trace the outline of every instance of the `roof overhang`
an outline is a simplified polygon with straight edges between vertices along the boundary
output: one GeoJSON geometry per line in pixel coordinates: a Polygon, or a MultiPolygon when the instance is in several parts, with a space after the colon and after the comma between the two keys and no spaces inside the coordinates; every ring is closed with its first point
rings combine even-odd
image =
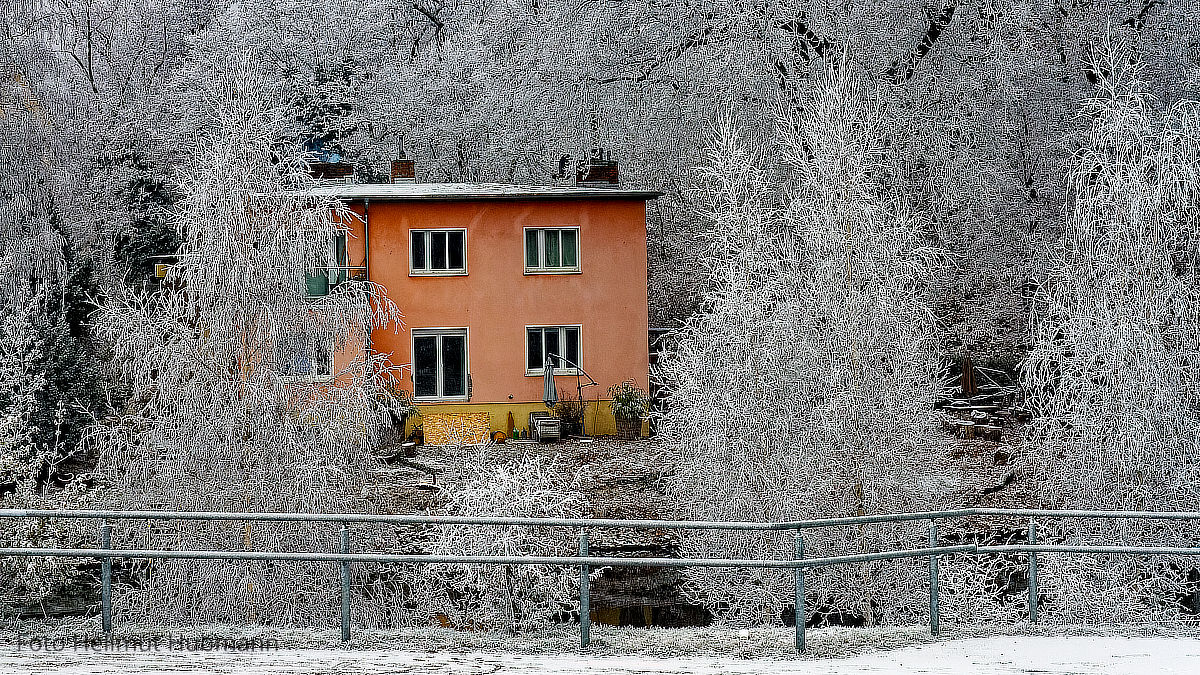
{"type": "Polygon", "coordinates": [[[381,183],[377,184],[345,184],[319,185],[307,191],[297,191],[289,194],[337,198],[342,200],[419,201],[531,200],[572,199],[595,200],[636,200],[645,201],[655,199],[663,195],[660,191],[593,187],[518,185],[492,183],[381,183]]]}

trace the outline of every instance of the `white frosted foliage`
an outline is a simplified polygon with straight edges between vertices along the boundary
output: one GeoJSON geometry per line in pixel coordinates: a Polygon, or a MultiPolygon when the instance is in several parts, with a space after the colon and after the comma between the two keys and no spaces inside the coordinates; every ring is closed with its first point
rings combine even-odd
{"type": "MultiPolygon", "coordinates": [[[[931,404],[944,392],[931,315],[924,294],[939,257],[922,239],[922,225],[900,195],[888,189],[885,140],[890,123],[881,106],[883,92],[847,64],[823,79],[795,110],[777,116],[775,138],[784,159],[777,176],[764,163],[759,143],[746,141],[730,123],[721,127],[703,176],[713,197],[708,208],[712,228],[707,256],[715,287],[702,313],[687,323],[659,373],[668,391],[660,432],[676,466],[670,487],[684,517],[705,519],[775,521],[923,509],[939,503],[945,482],[937,466],[946,446],[937,431],[931,404]]],[[[868,623],[909,620],[917,597],[901,588],[913,585],[917,568],[900,562],[810,572],[817,612],[854,614],[868,623]]],[[[690,594],[737,623],[777,622],[792,603],[792,575],[775,571],[699,570],[688,572],[690,594]]],[[[810,557],[912,544],[920,532],[907,525],[805,532],[810,557]]],[[[697,534],[682,541],[685,556],[791,557],[794,543],[789,535],[697,534]]]]}
{"type": "MultiPolygon", "coordinates": [[[[160,290],[131,292],[102,306],[95,318],[95,332],[112,347],[114,376],[129,390],[126,404],[95,428],[88,442],[98,452],[106,496],[120,508],[216,511],[358,511],[367,508],[359,497],[364,473],[375,461],[368,452],[395,401],[387,389],[392,374],[380,357],[362,349],[371,330],[400,322],[399,311],[372,282],[350,280],[318,299],[306,298],[305,272],[336,266],[332,242],[354,216],[332,199],[281,192],[307,183],[295,149],[278,143],[282,133],[276,88],[243,60],[229,58],[228,74],[193,95],[193,105],[213,118],[213,131],[196,139],[178,179],[185,194],[172,215],[185,243],[160,290]],[[328,351],[344,351],[327,374],[312,364],[326,361],[328,351]],[[295,377],[298,359],[314,377],[295,377]]],[[[182,622],[213,620],[268,620],[274,623],[315,623],[337,614],[331,591],[337,571],[329,565],[186,561],[137,563],[136,586],[118,589],[117,613],[182,622]]],[[[115,545],[132,547],[243,550],[335,550],[337,538],[328,526],[234,523],[121,524],[115,545]]]]}
{"type": "MultiPolygon", "coordinates": [[[[1028,437],[1034,477],[1044,505],[1062,508],[1168,511],[1194,511],[1200,503],[1200,376],[1200,293],[1198,255],[1200,240],[1200,104],[1190,100],[1166,106],[1147,93],[1137,66],[1129,65],[1127,46],[1116,42],[1099,51],[1092,68],[1104,75],[1084,111],[1090,122],[1069,177],[1074,200],[1061,246],[1055,251],[1034,321],[1034,345],[1024,376],[1035,414],[1028,437]]],[[[1046,595],[1050,615],[1099,621],[1178,617],[1184,594],[1196,591],[1196,579],[1187,575],[1195,562],[1184,558],[1046,556],[1046,595]]],[[[1200,533],[1195,524],[1136,521],[1065,521],[1042,536],[1071,543],[1097,543],[1194,545],[1200,533]]]]}

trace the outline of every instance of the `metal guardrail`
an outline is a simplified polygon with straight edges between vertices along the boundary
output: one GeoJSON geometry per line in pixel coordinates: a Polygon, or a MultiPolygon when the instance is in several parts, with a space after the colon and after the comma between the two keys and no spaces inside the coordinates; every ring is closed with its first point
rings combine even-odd
{"type": "Polygon", "coordinates": [[[341,565],[341,639],[350,640],[350,565],[356,563],[548,565],[580,566],[580,646],[587,648],[590,638],[590,569],[594,567],[686,567],[792,569],[795,576],[795,637],[797,652],[805,651],[805,569],[853,563],[924,557],[929,558],[929,610],[931,635],[939,634],[939,556],[954,554],[1028,554],[1028,602],[1030,623],[1037,623],[1037,553],[1176,555],[1200,555],[1200,547],[1136,546],[1077,546],[1037,544],[1036,524],[1030,521],[1026,544],[938,546],[938,520],[976,516],[999,517],[1180,520],[1200,520],[1198,512],[1144,512],[976,508],[780,522],[739,522],[394,515],[367,514],[65,510],[0,509],[0,518],[102,519],[99,549],[37,548],[0,548],[0,556],[25,557],[95,558],[101,561],[101,610],[103,631],[111,632],[113,558],[329,562],[341,565]],[[525,526],[613,529],[775,531],[795,531],[794,559],[643,558],[590,556],[587,531],[580,533],[579,556],[406,555],[379,553],[351,553],[348,525],[352,523],[415,525],[525,526]],[[163,520],[340,523],[340,553],[311,553],[307,552],[111,549],[112,520],[163,520]],[[805,559],[802,531],[806,529],[929,520],[929,547],[805,559]]]}
{"type": "Polygon", "coordinates": [[[775,522],[700,521],[674,520],[501,517],[403,515],[342,513],[230,512],[127,510],[0,509],[0,518],[32,518],[45,517],[128,520],[170,520],[363,523],[472,525],[519,525],[561,527],[776,531],[903,521],[949,519],[974,516],[1112,519],[1200,520],[1200,512],[1171,512],[1031,509],[967,508],[961,509],[775,522]]]}

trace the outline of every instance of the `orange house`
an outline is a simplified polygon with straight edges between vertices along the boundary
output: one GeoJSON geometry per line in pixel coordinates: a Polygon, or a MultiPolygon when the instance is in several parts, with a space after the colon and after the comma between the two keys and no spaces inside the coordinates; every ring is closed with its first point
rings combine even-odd
{"type": "Polygon", "coordinates": [[[614,433],[615,424],[607,398],[609,385],[631,379],[645,390],[649,384],[646,203],[661,193],[612,187],[528,186],[493,184],[430,184],[402,183],[326,185],[319,189],[344,201],[361,219],[351,225],[344,255],[347,267],[364,269],[367,278],[381,285],[403,313],[405,326],[379,329],[371,335],[371,348],[403,366],[406,385],[423,415],[431,413],[488,413],[492,430],[505,430],[510,412],[518,429],[527,428],[530,412],[543,411],[544,367],[558,356],[554,372],[559,393],[577,394],[578,366],[600,385],[583,389],[585,401],[584,431],[589,434],[614,433]]]}

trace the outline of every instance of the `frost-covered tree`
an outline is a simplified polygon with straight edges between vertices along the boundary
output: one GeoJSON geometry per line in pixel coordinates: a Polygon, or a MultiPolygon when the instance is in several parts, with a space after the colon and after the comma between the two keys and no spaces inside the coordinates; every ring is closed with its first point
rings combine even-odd
{"type": "MultiPolygon", "coordinates": [[[[48,411],[44,406],[47,391],[53,388],[45,371],[37,366],[46,362],[45,346],[31,318],[39,311],[36,306],[10,308],[0,319],[0,504],[5,508],[85,508],[87,504],[83,482],[76,476],[65,476],[61,487],[53,480],[60,477],[59,464],[71,458],[63,447],[68,443],[62,436],[65,401],[52,411],[47,429],[39,421],[48,411]]],[[[44,608],[83,574],[68,560],[51,558],[39,559],[9,559],[0,564],[1,605],[7,608],[44,608]]],[[[9,519],[0,524],[0,539],[8,546],[21,547],[86,545],[76,522],[47,519],[18,521],[9,519]]]]}
{"type": "Polygon", "coordinates": [[[166,263],[171,255],[176,253],[181,242],[179,235],[168,221],[169,211],[176,197],[163,166],[157,165],[133,142],[127,139],[124,143],[116,142],[102,154],[97,163],[97,173],[105,178],[96,198],[115,202],[115,208],[106,225],[112,240],[112,276],[130,285],[141,286],[153,282],[156,263],[166,263]]]}
{"type": "MultiPolygon", "coordinates": [[[[257,0],[228,4],[178,0],[180,5],[211,5],[214,14],[186,43],[199,54],[250,48],[296,91],[333,105],[307,112],[320,129],[350,132],[336,141],[348,157],[379,170],[401,147],[415,160],[420,181],[550,182],[563,153],[577,157],[598,145],[613,151],[626,182],[664,190],[668,195],[650,206],[649,228],[652,325],[678,325],[705,291],[695,254],[704,228],[684,177],[699,163],[707,129],[719,110],[728,109],[747,129],[768,130],[774,105],[793,105],[835,53],[848,49],[889,90],[888,113],[902,121],[889,132],[899,162],[892,181],[911,192],[913,213],[929,220],[943,247],[960,255],[937,282],[937,312],[947,318],[940,339],[957,353],[1010,354],[1027,345],[1027,305],[1020,292],[1035,269],[1033,252],[1058,234],[1065,184],[1066,134],[1077,132],[1077,104],[1094,86],[1085,59],[1106,24],[1114,24],[1136,38],[1156,90],[1170,100],[1200,88],[1186,35],[1172,28],[1200,22],[1200,9],[1185,0],[1078,2],[1007,0],[976,2],[908,0],[826,5],[789,1],[752,4],[669,0],[587,3],[542,0],[519,11],[499,11],[489,2],[341,3],[257,0]],[[325,72],[349,86],[316,86],[325,72]]],[[[168,137],[179,110],[166,99],[154,119],[168,137]]]]}
{"type": "MultiPolygon", "coordinates": [[[[398,309],[370,282],[349,280],[319,298],[306,297],[306,277],[346,263],[334,260],[335,236],[347,236],[348,210],[309,191],[300,148],[282,144],[286,117],[278,86],[244,55],[226,57],[222,75],[187,96],[190,109],[213,120],[212,128],[181,149],[187,158],[176,180],[182,194],[170,217],[183,243],[161,289],[131,291],[101,307],[95,320],[96,330],[113,351],[112,375],[131,392],[112,417],[95,427],[89,441],[99,453],[106,501],[123,508],[316,512],[359,510],[363,473],[372,464],[368,451],[394,402],[387,389],[392,374],[381,357],[364,348],[370,330],[399,322],[398,309]]],[[[180,621],[229,620],[233,610],[276,623],[323,621],[336,611],[328,591],[334,573],[328,565],[164,562],[135,571],[138,583],[120,588],[116,609],[145,618],[180,621]]],[[[336,536],[324,528],[211,525],[119,530],[118,543],[132,546],[237,549],[335,550],[336,536]]]]}
{"type": "MultiPolygon", "coordinates": [[[[29,160],[39,158],[37,150],[28,146],[15,151],[10,145],[3,157],[3,221],[0,225],[0,275],[3,286],[0,295],[0,316],[5,317],[0,327],[0,339],[5,345],[0,361],[1,376],[0,413],[4,418],[4,477],[2,481],[12,491],[23,481],[36,493],[39,475],[57,452],[44,441],[55,436],[54,424],[42,429],[37,423],[44,411],[41,405],[48,387],[47,374],[35,366],[46,361],[46,346],[40,338],[38,326],[48,320],[48,304],[63,293],[67,265],[63,256],[64,238],[51,224],[52,204],[35,176],[24,175],[29,160]]],[[[41,140],[28,128],[15,128],[10,124],[7,130],[28,141],[41,140]]]]}
{"type": "MultiPolygon", "coordinates": [[[[1071,204],[1065,234],[1048,271],[1034,325],[1034,345],[1023,375],[1035,415],[1028,434],[1034,478],[1044,505],[1063,508],[1192,511],[1200,501],[1200,263],[1200,104],[1189,100],[1165,106],[1147,91],[1139,64],[1131,62],[1129,45],[1115,40],[1098,49],[1093,64],[1099,88],[1083,109],[1089,125],[1070,172],[1071,204]]],[[[1173,617],[1183,609],[1178,597],[1197,591],[1192,561],[1167,558],[1047,556],[1044,588],[1050,613],[1062,620],[1100,620],[1173,617]]],[[[1045,536],[1071,543],[1195,544],[1200,534],[1193,524],[1079,521],[1055,525],[1045,536]]]]}
{"type": "MultiPolygon", "coordinates": [[[[85,491],[88,463],[78,444],[81,431],[98,408],[97,355],[91,348],[86,321],[95,287],[78,228],[72,223],[73,184],[63,170],[75,136],[65,130],[67,96],[56,87],[58,73],[48,48],[36,40],[37,15],[31,7],[8,4],[0,14],[0,104],[0,158],[0,506],[7,508],[87,507],[85,491]]],[[[77,592],[69,589],[84,576],[70,560],[9,559],[0,564],[0,602],[21,612],[54,613],[63,596],[77,592]]],[[[86,546],[77,522],[46,520],[0,522],[0,541],[12,546],[86,546]]]]}
{"type": "MultiPolygon", "coordinates": [[[[890,164],[885,143],[891,124],[881,110],[882,91],[848,63],[824,76],[795,112],[779,114],[775,139],[785,158],[777,179],[764,164],[760,148],[726,124],[709,153],[710,243],[706,255],[716,289],[707,299],[702,313],[686,324],[658,374],[668,394],[659,432],[675,468],[670,488],[684,516],[709,520],[786,520],[922,509],[939,502],[944,487],[938,461],[944,451],[931,405],[944,391],[926,288],[939,256],[924,242],[921,222],[912,216],[903,196],[888,189],[890,164]]],[[[854,614],[867,623],[904,620],[917,597],[905,597],[912,569],[888,562],[814,573],[810,587],[820,612],[854,614]]],[[[689,571],[689,592],[729,621],[777,622],[791,599],[790,574],[747,570],[689,571]]],[[[719,557],[791,557],[793,541],[771,535],[693,534],[683,540],[686,555],[719,557]]],[[[903,529],[866,527],[805,533],[811,555],[846,553],[914,543],[903,529]]]]}

